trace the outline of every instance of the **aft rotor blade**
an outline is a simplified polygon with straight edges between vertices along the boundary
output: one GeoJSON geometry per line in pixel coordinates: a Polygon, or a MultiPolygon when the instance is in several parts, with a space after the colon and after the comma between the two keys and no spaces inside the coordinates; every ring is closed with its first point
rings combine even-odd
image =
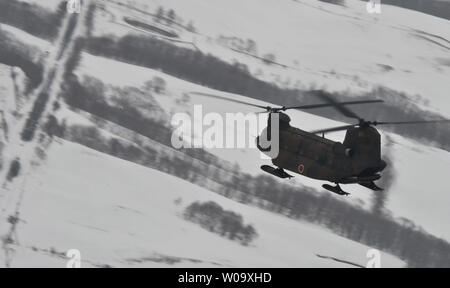
{"type": "Polygon", "coordinates": [[[371,124],[376,125],[393,125],[412,124],[426,124],[437,123],[441,123],[450,122],[450,120],[448,119],[443,119],[439,120],[427,120],[409,121],[402,121],[384,122],[374,122],[371,124]]]}
{"type": "Polygon", "coordinates": [[[344,125],[346,126],[341,126],[330,128],[319,130],[313,131],[309,133],[317,134],[324,133],[325,133],[341,131],[344,131],[354,127],[358,125],[344,125]]]}
{"type": "Polygon", "coordinates": [[[345,116],[350,118],[354,118],[359,120],[362,119],[362,118],[352,111],[351,110],[335,101],[328,93],[322,90],[316,90],[312,92],[322,99],[327,102],[338,111],[345,116]]]}
{"type": "Polygon", "coordinates": [[[223,100],[237,103],[255,107],[263,109],[268,110],[270,107],[259,105],[251,103],[244,101],[232,99],[225,97],[217,95],[210,94],[201,92],[189,92],[189,94],[191,94],[209,97],[223,100]]]}
{"type": "Polygon", "coordinates": [[[352,105],[363,104],[374,103],[378,103],[385,102],[382,100],[363,100],[359,101],[355,101],[341,102],[337,102],[334,104],[327,103],[317,104],[306,105],[298,106],[294,106],[286,107],[285,110],[290,109],[298,109],[303,110],[319,108],[328,107],[335,107],[337,103],[337,105],[352,105]]]}

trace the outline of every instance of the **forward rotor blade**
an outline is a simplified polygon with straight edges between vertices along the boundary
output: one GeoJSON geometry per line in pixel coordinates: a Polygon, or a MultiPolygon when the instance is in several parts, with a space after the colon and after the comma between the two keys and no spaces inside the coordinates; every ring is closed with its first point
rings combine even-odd
{"type": "Polygon", "coordinates": [[[322,99],[327,102],[338,111],[345,116],[350,118],[354,118],[359,120],[362,119],[362,118],[352,111],[344,106],[335,101],[328,93],[322,90],[316,90],[312,92],[322,99]]]}
{"type": "Polygon", "coordinates": [[[360,100],[362,101],[358,101],[338,102],[335,103],[337,104],[324,103],[320,104],[314,104],[308,105],[294,106],[286,107],[285,110],[290,109],[296,109],[303,110],[319,108],[328,107],[336,107],[336,104],[339,105],[350,105],[363,104],[374,103],[378,103],[385,102],[382,100],[360,100]]]}
{"type": "Polygon", "coordinates": [[[376,122],[378,121],[371,123],[374,125],[393,125],[412,124],[422,124],[441,123],[450,122],[450,120],[448,119],[444,119],[440,120],[428,120],[410,121],[402,121],[384,122],[376,122]]]}
{"type": "Polygon", "coordinates": [[[259,105],[258,105],[243,101],[232,99],[225,97],[222,96],[205,93],[199,92],[189,92],[189,94],[191,94],[203,96],[210,97],[223,100],[237,103],[255,107],[263,109],[268,110],[270,107],[259,105]]]}
{"type": "Polygon", "coordinates": [[[330,128],[319,130],[313,131],[309,133],[317,134],[324,133],[325,133],[341,131],[344,131],[350,128],[353,128],[358,125],[344,125],[346,126],[341,126],[330,128]]]}
{"type": "MultiPolygon", "coordinates": [[[[353,105],[360,104],[377,103],[384,102],[381,100],[362,100],[358,101],[338,102],[334,102],[330,103],[330,102],[326,103],[314,104],[296,106],[284,107],[275,107],[259,105],[251,103],[244,101],[232,99],[225,97],[217,95],[200,92],[189,92],[191,94],[209,97],[223,100],[237,103],[255,107],[263,109],[267,111],[275,112],[288,110],[289,109],[294,109],[303,110],[319,108],[326,107],[343,107],[340,105],[353,105]]],[[[357,115],[354,116],[359,119],[357,115]]]]}

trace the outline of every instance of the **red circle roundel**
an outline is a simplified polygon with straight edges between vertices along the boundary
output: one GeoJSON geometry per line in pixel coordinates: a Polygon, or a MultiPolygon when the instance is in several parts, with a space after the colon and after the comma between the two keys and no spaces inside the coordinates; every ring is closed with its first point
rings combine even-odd
{"type": "Polygon", "coordinates": [[[305,167],[303,166],[305,165],[301,164],[298,166],[298,170],[300,174],[303,174],[304,172],[305,167]]]}

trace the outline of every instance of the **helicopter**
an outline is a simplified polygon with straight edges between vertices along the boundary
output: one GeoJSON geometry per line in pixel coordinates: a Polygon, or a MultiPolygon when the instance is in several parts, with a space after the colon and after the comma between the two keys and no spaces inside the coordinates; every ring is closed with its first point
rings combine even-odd
{"type": "Polygon", "coordinates": [[[272,163],[275,167],[266,164],[260,167],[263,171],[282,179],[295,177],[285,170],[313,179],[334,183],[336,185],[322,184],[323,188],[333,193],[345,196],[350,194],[342,189],[340,184],[357,184],[374,191],[382,191],[383,189],[377,186],[374,182],[382,178],[380,173],[387,167],[387,162],[381,158],[381,135],[375,127],[381,125],[398,125],[449,122],[450,120],[444,119],[425,121],[367,121],[345,106],[352,105],[380,103],[384,100],[365,100],[342,102],[336,102],[330,94],[322,90],[315,90],[311,92],[326,103],[313,104],[307,105],[277,107],[258,105],[244,101],[232,99],[216,95],[201,93],[206,96],[256,107],[264,110],[257,113],[268,113],[267,127],[263,129],[262,134],[256,137],[256,145],[259,150],[269,156],[267,152],[269,149],[262,146],[260,138],[268,139],[272,138],[271,123],[274,114],[277,114],[279,123],[279,151],[275,157],[270,157],[272,163]],[[291,109],[304,110],[315,109],[324,107],[332,107],[346,117],[356,119],[357,123],[308,132],[290,125],[291,118],[284,112],[291,109]],[[347,131],[343,142],[338,142],[325,138],[325,133],[347,131]]]}

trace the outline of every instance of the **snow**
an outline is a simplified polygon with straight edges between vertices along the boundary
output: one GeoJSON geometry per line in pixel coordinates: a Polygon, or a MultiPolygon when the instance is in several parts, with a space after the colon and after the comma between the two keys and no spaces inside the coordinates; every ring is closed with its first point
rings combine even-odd
{"type": "Polygon", "coordinates": [[[125,86],[140,87],[147,81],[152,80],[152,75],[148,75],[148,69],[144,67],[128,64],[104,57],[94,56],[85,52],[82,52],[82,60],[77,69],[77,74],[81,76],[85,75],[94,77],[108,84],[114,84],[117,86],[125,86]],[[114,74],[110,72],[114,70],[114,74]],[[115,70],[119,68],[121,70],[115,70]]]}
{"type": "Polygon", "coordinates": [[[11,78],[11,67],[3,64],[0,64],[0,118],[0,167],[4,166],[3,165],[3,142],[8,139],[8,132],[4,130],[4,125],[7,124],[11,114],[10,113],[16,109],[15,105],[14,92],[14,84],[11,78]]]}
{"type": "MultiPolygon", "coordinates": [[[[74,143],[59,140],[47,152],[46,166],[36,169],[23,188],[27,191],[22,202],[20,220],[17,233],[20,237],[19,246],[13,246],[15,250],[12,266],[65,267],[66,259],[54,257],[40,250],[53,250],[64,253],[69,249],[80,249],[83,267],[108,264],[114,267],[144,266],[149,267],[174,266],[229,267],[348,267],[348,265],[319,258],[315,254],[331,256],[365,265],[368,247],[335,235],[327,230],[235,202],[175,177],[97,152],[74,143]],[[242,214],[245,222],[253,225],[260,236],[249,246],[245,247],[204,230],[195,224],[186,221],[180,216],[185,206],[195,201],[214,201],[226,209],[242,214]],[[172,265],[150,261],[139,263],[130,260],[160,255],[183,258],[180,262],[172,265]],[[197,264],[184,259],[200,260],[197,264]],[[181,204],[174,203],[181,198],[181,204]]],[[[382,253],[382,267],[402,267],[404,263],[392,256],[382,253]]]]}
{"type": "Polygon", "coordinates": [[[0,80],[1,78],[0,95],[1,111],[5,110],[4,111],[9,113],[16,110],[16,109],[14,101],[14,83],[11,77],[11,67],[0,63],[0,80]]]}
{"type": "Polygon", "coordinates": [[[0,30],[2,30],[13,35],[16,38],[28,46],[33,46],[37,47],[42,51],[52,51],[55,47],[49,42],[40,38],[34,36],[24,31],[13,26],[12,26],[5,24],[0,24],[0,30]]]}
{"type": "MultiPolygon", "coordinates": [[[[47,161],[26,174],[23,186],[17,185],[25,194],[20,210],[19,245],[10,245],[16,250],[12,266],[65,266],[66,259],[48,253],[52,248],[62,253],[72,248],[80,249],[84,266],[161,266],[170,264],[150,261],[140,263],[132,261],[147,257],[180,257],[180,261],[172,266],[307,267],[340,267],[344,264],[318,258],[315,254],[335,257],[365,265],[368,247],[340,237],[325,229],[240,204],[177,178],[115,158],[63,140],[57,140],[47,152],[47,161]],[[185,207],[195,201],[215,201],[225,208],[242,214],[246,222],[254,225],[259,236],[251,246],[245,247],[210,233],[179,217],[185,207]],[[188,259],[199,259],[198,263],[188,259]],[[174,203],[181,198],[181,204],[174,203]]],[[[346,8],[313,0],[249,0],[245,1],[193,0],[187,1],[163,0],[135,1],[152,13],[158,5],[174,9],[185,21],[192,20],[200,34],[181,33],[182,39],[192,41],[204,52],[213,54],[228,62],[238,61],[246,64],[259,78],[289,87],[310,88],[319,85],[331,91],[362,92],[381,85],[411,94],[411,100],[421,107],[450,116],[450,107],[447,94],[450,89],[448,53],[450,46],[450,21],[385,4],[381,15],[366,14],[364,1],[347,0],[346,8]],[[221,35],[256,40],[259,55],[274,53],[278,61],[290,68],[263,64],[260,60],[234,52],[216,41],[221,35]]],[[[407,218],[434,235],[450,240],[450,233],[445,221],[450,215],[447,204],[450,200],[446,179],[450,162],[449,153],[390,133],[382,133],[384,154],[392,157],[395,176],[388,193],[386,209],[395,217],[407,218]]],[[[193,91],[220,95],[261,105],[269,104],[238,95],[220,92],[173,77],[158,71],[83,53],[81,65],[76,72],[79,76],[93,76],[110,85],[140,87],[157,75],[167,81],[167,93],[152,95],[168,115],[178,112],[192,112],[193,104],[202,104],[204,113],[255,112],[256,108],[190,94],[184,99],[185,93],[193,91]]],[[[269,162],[261,159],[257,149],[209,149],[220,158],[239,164],[242,170],[254,175],[262,173],[258,167],[269,162]]],[[[131,12],[125,10],[117,11],[106,4],[107,11],[95,20],[96,35],[103,33],[121,36],[134,31],[113,22],[131,12]],[[116,20],[107,13],[113,11],[116,20]]],[[[307,131],[344,124],[298,111],[291,111],[292,125],[307,131]]],[[[1,24],[1,29],[12,34],[22,42],[56,54],[51,44],[12,26],[1,24]]],[[[352,194],[347,200],[369,209],[373,192],[355,185],[347,185],[343,188],[352,194]]],[[[63,107],[57,113],[58,119],[67,119],[69,124],[93,125],[89,119],[63,107]]],[[[289,183],[314,187],[322,194],[321,182],[296,175],[289,183]]],[[[383,253],[382,266],[402,267],[404,262],[383,253]]],[[[59,1],[26,0],[54,9],[59,1]]],[[[13,198],[2,190],[2,210],[13,198]]],[[[343,141],[344,132],[328,134],[332,140],[343,141]]],[[[1,85],[9,96],[12,87],[10,79],[1,85]]],[[[0,66],[0,77],[6,80],[9,67],[0,66]]],[[[11,111],[12,99],[2,97],[1,101],[11,111]]],[[[32,159],[31,154],[22,154],[22,159],[32,159]]],[[[103,136],[118,137],[103,130],[103,136]]],[[[9,133],[19,135],[18,127],[9,133]]],[[[3,236],[7,226],[3,225],[0,229],[3,236]]],[[[84,34],[80,26],[75,34],[84,34]]],[[[0,252],[0,266],[4,256],[0,252]]]]}
{"type": "Polygon", "coordinates": [[[391,148],[390,154],[393,158],[395,171],[394,182],[390,190],[391,192],[387,207],[397,215],[402,216],[425,228],[430,233],[448,240],[450,239],[450,232],[448,228],[448,222],[444,220],[450,218],[450,211],[447,206],[450,202],[450,197],[448,185],[448,178],[450,163],[450,153],[442,150],[423,145],[396,135],[390,135],[395,143],[391,148]]]}
{"type": "MultiPolygon", "coordinates": [[[[147,11],[154,12],[159,5],[167,9],[172,8],[186,22],[192,20],[200,35],[183,34],[184,38],[194,42],[203,52],[212,54],[230,62],[237,61],[247,64],[252,72],[265,80],[274,81],[283,86],[292,86],[302,88],[323,87],[331,91],[348,91],[357,92],[368,91],[380,85],[410,94],[412,100],[425,109],[441,113],[450,117],[447,92],[450,88],[450,66],[445,62],[450,48],[450,21],[410,10],[383,4],[382,14],[370,14],[366,12],[366,2],[357,0],[347,0],[345,7],[330,4],[314,0],[268,0],[264,1],[252,0],[247,1],[195,0],[186,1],[168,0],[136,0],[137,6],[147,7],[147,11]],[[256,40],[259,57],[269,52],[275,54],[277,61],[291,68],[284,68],[273,65],[269,66],[251,57],[234,52],[214,41],[222,36],[256,40]]],[[[97,30],[108,29],[110,22],[98,25],[97,30]]],[[[114,10],[115,5],[109,4],[106,9],[114,10]]],[[[124,35],[122,29],[117,35],[124,35]]]]}

